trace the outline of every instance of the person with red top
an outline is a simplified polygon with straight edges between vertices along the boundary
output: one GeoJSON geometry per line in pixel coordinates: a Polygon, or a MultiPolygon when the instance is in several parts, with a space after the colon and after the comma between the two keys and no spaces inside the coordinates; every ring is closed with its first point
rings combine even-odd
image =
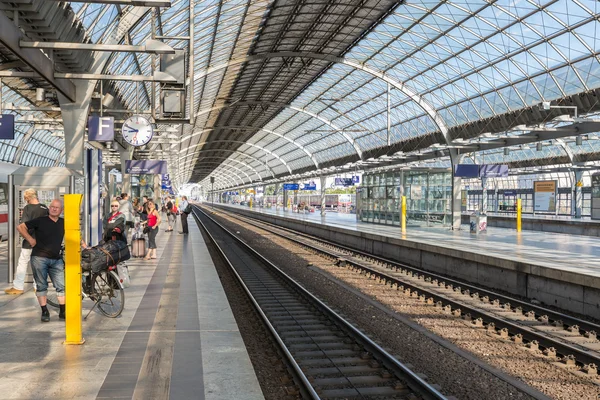
{"type": "Polygon", "coordinates": [[[161,220],[160,215],[156,209],[153,201],[149,200],[147,203],[148,209],[148,217],[147,221],[149,230],[148,234],[149,242],[148,251],[144,259],[147,260],[152,259],[156,259],[156,237],[161,220]]]}

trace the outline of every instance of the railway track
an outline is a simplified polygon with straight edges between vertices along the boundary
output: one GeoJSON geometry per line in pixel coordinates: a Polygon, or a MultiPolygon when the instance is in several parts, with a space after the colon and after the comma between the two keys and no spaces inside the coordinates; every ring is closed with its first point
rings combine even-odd
{"type": "Polygon", "coordinates": [[[395,288],[404,295],[418,298],[422,301],[464,320],[469,326],[486,330],[491,335],[523,345],[532,350],[539,350],[551,359],[558,361],[571,370],[580,372],[594,379],[599,379],[597,365],[600,365],[600,342],[597,338],[600,326],[591,322],[483,288],[349,248],[315,237],[220,209],[221,213],[233,215],[237,219],[296,243],[306,249],[329,259],[339,266],[351,269],[395,288]]]}
{"type": "Polygon", "coordinates": [[[351,398],[376,399],[447,399],[436,387],[426,381],[392,356],[319,300],[270,262],[201,210],[195,207],[193,214],[196,220],[205,231],[248,295],[251,301],[278,344],[303,398],[316,399],[351,398]]]}

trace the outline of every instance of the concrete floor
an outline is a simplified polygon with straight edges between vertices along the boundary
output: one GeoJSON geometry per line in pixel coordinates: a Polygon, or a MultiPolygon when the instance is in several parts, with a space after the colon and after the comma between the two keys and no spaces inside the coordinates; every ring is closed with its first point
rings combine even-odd
{"type": "MultiPolygon", "coordinates": [[[[65,337],[65,323],[59,320],[56,310],[51,310],[51,322],[40,323],[40,309],[31,288],[21,296],[9,296],[0,291],[0,398],[5,399],[83,399],[106,398],[172,399],[262,399],[262,393],[224,293],[200,232],[190,217],[190,234],[165,233],[163,228],[158,235],[158,259],[150,261],[135,258],[128,261],[133,285],[125,291],[125,309],[119,318],[110,319],[94,311],[82,325],[86,343],[81,346],[67,346],[62,343],[65,337]]],[[[6,278],[6,242],[0,246],[0,274],[6,278]]],[[[93,304],[90,300],[83,300],[85,314],[93,304]]]]}

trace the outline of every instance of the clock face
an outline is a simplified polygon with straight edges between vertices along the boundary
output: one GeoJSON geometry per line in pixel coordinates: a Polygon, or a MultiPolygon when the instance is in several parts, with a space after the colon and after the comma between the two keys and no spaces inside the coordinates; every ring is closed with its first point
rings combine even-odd
{"type": "Polygon", "coordinates": [[[136,116],[134,115],[125,121],[122,128],[122,134],[125,141],[133,146],[141,146],[147,144],[151,139],[153,135],[153,129],[149,120],[142,116],[136,116]]]}

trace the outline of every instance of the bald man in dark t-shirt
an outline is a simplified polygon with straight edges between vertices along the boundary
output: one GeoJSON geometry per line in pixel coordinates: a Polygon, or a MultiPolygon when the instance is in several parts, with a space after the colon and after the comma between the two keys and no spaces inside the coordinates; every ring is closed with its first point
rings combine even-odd
{"type": "Polygon", "coordinates": [[[19,225],[17,229],[32,247],[31,264],[33,273],[37,288],[36,295],[42,310],[41,322],[50,322],[50,316],[47,306],[47,293],[48,287],[47,278],[50,277],[55,288],[60,306],[59,319],[65,319],[64,274],[64,263],[60,254],[64,233],[64,221],[60,216],[63,207],[60,200],[56,199],[50,203],[48,216],[37,218],[19,225]],[[30,229],[35,231],[35,238],[28,233],[30,229]]]}

